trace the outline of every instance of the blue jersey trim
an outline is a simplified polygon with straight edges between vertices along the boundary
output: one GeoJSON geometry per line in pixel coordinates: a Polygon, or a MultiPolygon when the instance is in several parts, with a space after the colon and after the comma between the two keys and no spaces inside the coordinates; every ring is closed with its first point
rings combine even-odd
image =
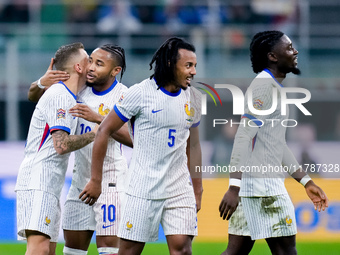
{"type": "Polygon", "coordinates": [[[200,122],[201,121],[198,122],[193,124],[191,127],[195,127],[199,126],[200,122]]]}
{"type": "Polygon", "coordinates": [[[271,77],[279,84],[277,85],[280,85],[281,87],[285,87],[280,83],[279,83],[270,71],[270,70],[266,68],[266,69],[263,70],[272,76],[271,77]]]}
{"type": "Polygon", "coordinates": [[[163,87],[159,87],[155,78],[153,78],[156,84],[161,91],[167,95],[174,97],[178,96],[181,92],[182,90],[181,88],[179,89],[180,90],[174,93],[168,91],[163,87]]]}
{"type": "Polygon", "coordinates": [[[114,110],[118,116],[123,122],[127,122],[129,119],[124,116],[119,110],[115,104],[114,106],[114,110]]]}
{"type": "Polygon", "coordinates": [[[101,96],[105,95],[111,91],[112,91],[114,87],[115,87],[118,82],[116,78],[115,80],[111,86],[107,89],[103,91],[99,91],[95,90],[92,86],[92,92],[96,95],[101,96]]]}
{"type": "Polygon", "coordinates": [[[242,118],[245,117],[253,121],[257,126],[261,127],[263,123],[259,120],[253,116],[249,114],[244,114],[242,117],[242,118]]]}
{"type": "Polygon", "coordinates": [[[57,130],[62,130],[68,132],[70,134],[71,133],[70,130],[71,132],[70,128],[63,126],[54,126],[50,128],[50,133],[57,130]]]}
{"type": "Polygon", "coordinates": [[[59,83],[65,86],[65,87],[74,98],[76,100],[77,99],[75,94],[61,81],[57,82],[59,83]]]}
{"type": "Polygon", "coordinates": [[[174,97],[178,96],[179,95],[180,95],[182,89],[181,89],[178,91],[174,93],[167,91],[164,87],[160,87],[160,90],[167,95],[174,97]]]}

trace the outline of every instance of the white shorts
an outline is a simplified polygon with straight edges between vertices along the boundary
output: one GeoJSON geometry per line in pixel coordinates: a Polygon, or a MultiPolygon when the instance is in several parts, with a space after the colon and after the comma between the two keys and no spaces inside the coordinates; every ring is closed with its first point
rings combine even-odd
{"type": "Polygon", "coordinates": [[[63,211],[62,220],[62,228],[65,230],[81,231],[88,230],[95,231],[96,227],[95,216],[94,212],[93,207],[86,204],[80,199],[79,200],[79,195],[82,190],[78,188],[73,185],[72,184],[68,192],[63,211]]]}
{"type": "Polygon", "coordinates": [[[121,217],[121,202],[123,193],[115,190],[117,189],[112,187],[112,191],[102,193],[96,203],[93,205],[95,214],[95,218],[97,223],[96,228],[96,236],[118,236],[118,230],[121,217]]]}
{"type": "Polygon", "coordinates": [[[253,240],[275,237],[289,236],[296,235],[297,231],[294,207],[287,193],[282,195],[279,195],[267,197],[241,197],[241,201],[237,209],[232,216],[229,222],[229,234],[248,236],[253,240]]]}
{"type": "Polygon", "coordinates": [[[126,194],[122,217],[119,228],[118,237],[126,239],[141,242],[150,242],[158,240],[159,223],[162,225],[165,235],[184,235],[197,236],[197,224],[196,203],[193,191],[187,193],[179,195],[175,197],[165,199],[153,200],[135,197],[126,194]]]}
{"type": "Polygon", "coordinates": [[[121,205],[120,199],[121,193],[116,191],[116,187],[112,187],[112,191],[102,193],[94,205],[90,206],[79,199],[79,195],[82,190],[72,185],[70,187],[65,204],[63,215],[63,221],[62,225],[64,230],[73,230],[77,231],[88,230],[96,231],[96,236],[116,236],[118,232],[118,228],[120,216],[121,205]]]}
{"type": "Polygon", "coordinates": [[[17,222],[18,240],[26,239],[26,235],[25,230],[32,230],[40,232],[49,236],[51,242],[56,242],[58,241],[60,222],[60,204],[59,200],[55,195],[39,190],[18,190],[17,193],[17,222]]]}

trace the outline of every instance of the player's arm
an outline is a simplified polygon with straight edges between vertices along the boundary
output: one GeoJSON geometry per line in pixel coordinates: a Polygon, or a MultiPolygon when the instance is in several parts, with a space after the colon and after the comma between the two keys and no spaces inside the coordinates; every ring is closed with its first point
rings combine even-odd
{"type": "Polygon", "coordinates": [[[201,166],[202,164],[201,149],[199,138],[199,131],[198,127],[194,127],[190,128],[190,135],[187,142],[187,150],[186,150],[188,162],[188,166],[192,180],[193,186],[194,191],[196,200],[197,212],[201,209],[201,205],[203,189],[202,182],[202,173],[200,172],[196,172],[195,169],[196,166],[201,166]]]}
{"type": "Polygon", "coordinates": [[[70,109],[69,112],[72,116],[82,118],[88,121],[99,124],[103,121],[105,117],[93,111],[88,105],[82,103],[78,103],[70,109]]]}
{"type": "Polygon", "coordinates": [[[32,83],[29,89],[28,93],[28,97],[29,101],[34,102],[38,102],[40,98],[47,89],[52,85],[60,81],[64,81],[68,80],[70,76],[67,72],[63,71],[53,70],[54,59],[52,58],[49,66],[45,74],[38,80],[32,83]],[[38,85],[39,80],[40,82],[40,88],[38,85]]]}
{"type": "Polygon", "coordinates": [[[324,191],[318,186],[314,182],[306,172],[301,168],[300,168],[298,163],[296,159],[291,151],[287,145],[285,145],[283,157],[282,165],[288,168],[290,174],[294,179],[302,184],[305,188],[306,193],[313,203],[316,211],[317,209],[319,212],[322,210],[324,211],[327,206],[328,208],[328,199],[324,191]]]}
{"type": "Polygon", "coordinates": [[[52,135],[54,147],[57,153],[61,155],[80,149],[92,142],[94,140],[97,127],[92,131],[81,135],[69,135],[69,133],[63,130],[59,130],[53,131],[51,135],[52,135]]]}
{"type": "Polygon", "coordinates": [[[237,208],[239,201],[239,193],[241,182],[242,174],[241,167],[245,166],[245,160],[249,158],[248,154],[247,156],[249,146],[252,140],[255,136],[259,129],[256,125],[256,119],[250,120],[248,117],[244,118],[245,123],[249,123],[247,122],[250,121],[251,125],[244,125],[240,124],[236,133],[231,157],[230,166],[230,170],[229,187],[222,200],[219,206],[220,217],[229,220],[231,216],[237,208]]]}
{"type": "MultiPolygon", "coordinates": [[[[40,98],[44,93],[47,88],[48,87],[42,88],[38,87],[38,80],[34,82],[33,82],[30,87],[28,93],[28,100],[32,102],[36,103],[38,102],[40,98]]],[[[40,80],[41,82],[41,79],[40,80]]]]}
{"type": "Polygon", "coordinates": [[[130,136],[128,129],[128,125],[126,122],[120,129],[115,132],[111,134],[111,137],[120,143],[125,145],[131,148],[133,148],[133,143],[130,136]]]}
{"type": "Polygon", "coordinates": [[[111,134],[115,132],[123,126],[125,122],[120,118],[114,110],[109,112],[109,114],[103,121],[99,127],[94,140],[92,156],[91,173],[91,179],[87,184],[82,192],[80,193],[79,198],[86,203],[90,205],[94,204],[98,198],[101,192],[102,172],[103,164],[107,149],[108,145],[108,140],[111,134]]]}
{"type": "MultiPolygon", "coordinates": [[[[242,173],[242,169],[245,165],[246,160],[248,159],[250,155],[248,155],[251,142],[257,133],[259,129],[265,122],[264,120],[270,116],[263,115],[254,115],[252,112],[248,111],[242,116],[241,122],[245,120],[245,125],[240,124],[234,140],[233,148],[230,163],[230,170],[229,189],[225,194],[219,206],[220,216],[224,219],[229,220],[231,216],[237,208],[239,200],[239,192],[241,184],[242,173]]],[[[246,92],[252,94],[253,105],[257,106],[257,110],[266,110],[271,108],[272,104],[272,85],[264,83],[259,86],[250,86],[246,92]],[[256,105],[257,100],[263,103],[260,105],[256,105]]],[[[247,102],[246,98],[245,102],[247,102]]]]}
{"type": "MultiPolygon", "coordinates": [[[[78,103],[68,111],[73,115],[71,116],[82,118],[88,121],[93,122],[99,124],[104,120],[105,116],[103,116],[95,112],[88,106],[86,104],[78,103]]],[[[113,133],[112,133],[111,137],[120,143],[132,148],[133,146],[130,135],[129,136],[128,127],[126,123],[125,125],[117,131],[113,133]]]]}

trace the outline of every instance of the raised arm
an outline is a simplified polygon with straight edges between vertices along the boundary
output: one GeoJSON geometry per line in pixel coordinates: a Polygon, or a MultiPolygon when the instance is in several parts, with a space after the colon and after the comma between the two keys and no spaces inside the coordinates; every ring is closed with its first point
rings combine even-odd
{"type": "Polygon", "coordinates": [[[105,117],[94,111],[87,105],[82,103],[78,103],[68,111],[72,114],[72,116],[85,119],[86,120],[94,123],[101,124],[105,117]]]}
{"type": "Polygon", "coordinates": [[[203,189],[202,182],[202,173],[200,172],[196,172],[195,169],[196,166],[201,166],[202,164],[201,148],[199,138],[199,131],[198,127],[194,127],[190,128],[190,135],[187,142],[187,152],[186,150],[188,161],[188,166],[192,180],[193,186],[194,191],[196,200],[197,212],[201,209],[201,205],[203,189]]]}
{"type": "Polygon", "coordinates": [[[67,72],[63,71],[53,70],[54,59],[52,58],[49,66],[45,74],[38,80],[32,83],[29,89],[28,94],[28,99],[32,102],[38,102],[40,98],[43,94],[45,91],[47,89],[52,85],[60,81],[64,81],[68,80],[70,76],[67,72]],[[40,87],[38,86],[38,82],[40,82],[40,87]]]}
{"type": "MultiPolygon", "coordinates": [[[[75,105],[77,106],[72,107],[69,111],[72,115],[72,116],[82,118],[87,120],[88,121],[93,122],[99,124],[104,120],[105,116],[99,114],[94,111],[88,106],[85,104],[79,103],[75,105]]],[[[126,122],[119,130],[111,134],[111,137],[120,143],[132,148],[133,144],[130,136],[128,130],[128,125],[126,122]]]]}

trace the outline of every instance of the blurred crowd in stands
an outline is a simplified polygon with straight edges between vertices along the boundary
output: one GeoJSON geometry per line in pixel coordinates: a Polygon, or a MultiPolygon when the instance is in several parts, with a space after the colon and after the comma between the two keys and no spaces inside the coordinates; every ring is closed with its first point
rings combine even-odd
{"type": "Polygon", "coordinates": [[[133,33],[139,31],[143,24],[163,24],[168,31],[175,32],[180,31],[186,25],[190,25],[217,26],[227,24],[280,23],[295,19],[298,14],[296,0],[257,0],[235,1],[209,0],[203,1],[159,0],[140,1],[126,0],[18,0],[2,0],[0,3],[0,22],[11,22],[22,23],[30,21],[30,10],[37,8],[43,12],[49,9],[49,13],[47,22],[53,22],[53,20],[74,23],[96,23],[100,32],[114,32],[120,29],[133,33]]]}

